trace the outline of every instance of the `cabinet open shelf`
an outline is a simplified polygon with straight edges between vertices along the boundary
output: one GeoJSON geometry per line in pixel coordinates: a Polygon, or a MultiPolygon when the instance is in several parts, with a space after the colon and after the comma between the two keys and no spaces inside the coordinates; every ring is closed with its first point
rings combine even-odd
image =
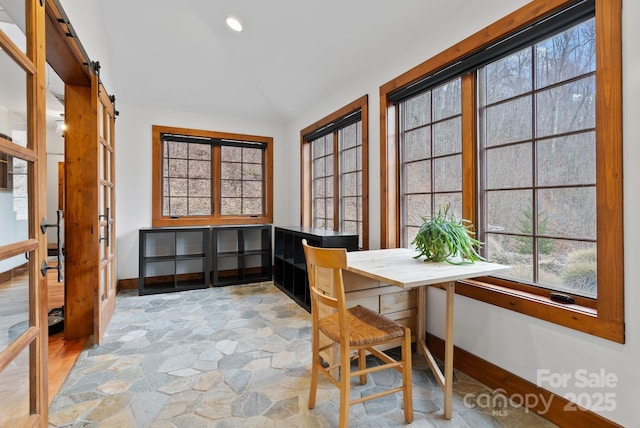
{"type": "Polygon", "coordinates": [[[220,286],[272,280],[271,225],[245,225],[243,226],[218,226],[212,227],[212,286],[220,286]]]}
{"type": "Polygon", "coordinates": [[[182,228],[144,228],[139,231],[140,246],[139,263],[139,282],[138,289],[140,295],[163,293],[209,287],[209,257],[210,238],[209,227],[182,228]]]}
{"type": "Polygon", "coordinates": [[[304,227],[275,227],[274,267],[273,278],[275,284],[302,307],[310,311],[310,299],[306,265],[302,243],[302,239],[306,239],[309,245],[327,248],[345,248],[349,251],[357,250],[359,238],[358,234],[347,234],[319,229],[304,227]]]}
{"type": "Polygon", "coordinates": [[[272,277],[271,225],[235,225],[233,226],[176,227],[142,228],[139,232],[139,280],[138,287],[140,295],[162,293],[201,288],[266,281],[270,281],[272,277]]]}

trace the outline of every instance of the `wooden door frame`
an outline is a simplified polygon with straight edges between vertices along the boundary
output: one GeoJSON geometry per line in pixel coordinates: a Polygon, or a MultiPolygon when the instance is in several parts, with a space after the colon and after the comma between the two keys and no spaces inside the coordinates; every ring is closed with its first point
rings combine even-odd
{"type": "MultiPolygon", "coordinates": [[[[64,333],[65,339],[76,339],[90,336],[96,332],[95,324],[101,321],[99,295],[100,274],[99,249],[100,224],[98,208],[98,189],[99,181],[98,156],[100,144],[100,94],[107,95],[99,80],[99,64],[91,62],[58,0],[46,0],[47,21],[46,32],[47,61],[65,84],[65,120],[67,127],[65,134],[64,202],[65,210],[65,322],[64,333]]],[[[94,337],[94,343],[99,343],[100,337],[94,337]]]]}

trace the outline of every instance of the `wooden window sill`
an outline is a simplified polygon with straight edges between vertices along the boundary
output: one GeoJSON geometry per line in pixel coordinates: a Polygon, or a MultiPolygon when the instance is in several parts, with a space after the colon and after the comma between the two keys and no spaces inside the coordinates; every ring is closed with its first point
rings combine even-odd
{"type": "Polygon", "coordinates": [[[597,309],[578,304],[565,304],[553,301],[546,296],[489,283],[481,279],[458,281],[456,287],[456,293],[467,297],[530,316],[572,329],[604,338],[620,343],[624,343],[624,323],[610,321],[599,318],[597,309]]]}

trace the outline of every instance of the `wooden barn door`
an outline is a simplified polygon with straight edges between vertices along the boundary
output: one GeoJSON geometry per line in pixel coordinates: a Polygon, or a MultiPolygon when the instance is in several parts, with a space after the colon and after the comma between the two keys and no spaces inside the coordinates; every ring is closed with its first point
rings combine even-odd
{"type": "Polygon", "coordinates": [[[93,75],[90,86],[65,85],[65,120],[68,126],[65,136],[65,230],[66,262],[65,319],[65,338],[73,339],[93,335],[94,344],[100,343],[115,308],[116,289],[115,266],[115,202],[114,173],[115,169],[114,146],[114,107],[108,95],[100,83],[98,77],[93,75]]]}
{"type": "Polygon", "coordinates": [[[95,295],[96,299],[94,306],[97,310],[94,315],[94,342],[99,343],[104,334],[115,308],[116,288],[115,253],[115,122],[115,111],[113,102],[100,84],[99,89],[98,120],[99,128],[98,161],[98,199],[99,233],[99,276],[95,295]]]}

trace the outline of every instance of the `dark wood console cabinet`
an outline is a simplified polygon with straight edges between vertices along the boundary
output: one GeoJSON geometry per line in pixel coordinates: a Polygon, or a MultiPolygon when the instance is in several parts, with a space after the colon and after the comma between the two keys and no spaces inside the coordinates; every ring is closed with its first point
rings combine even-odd
{"type": "Polygon", "coordinates": [[[275,240],[274,259],[274,283],[302,307],[310,311],[310,299],[306,265],[301,239],[306,239],[309,245],[326,248],[345,248],[349,251],[358,250],[359,235],[355,234],[347,234],[320,229],[296,226],[298,227],[274,227],[275,240]]]}

